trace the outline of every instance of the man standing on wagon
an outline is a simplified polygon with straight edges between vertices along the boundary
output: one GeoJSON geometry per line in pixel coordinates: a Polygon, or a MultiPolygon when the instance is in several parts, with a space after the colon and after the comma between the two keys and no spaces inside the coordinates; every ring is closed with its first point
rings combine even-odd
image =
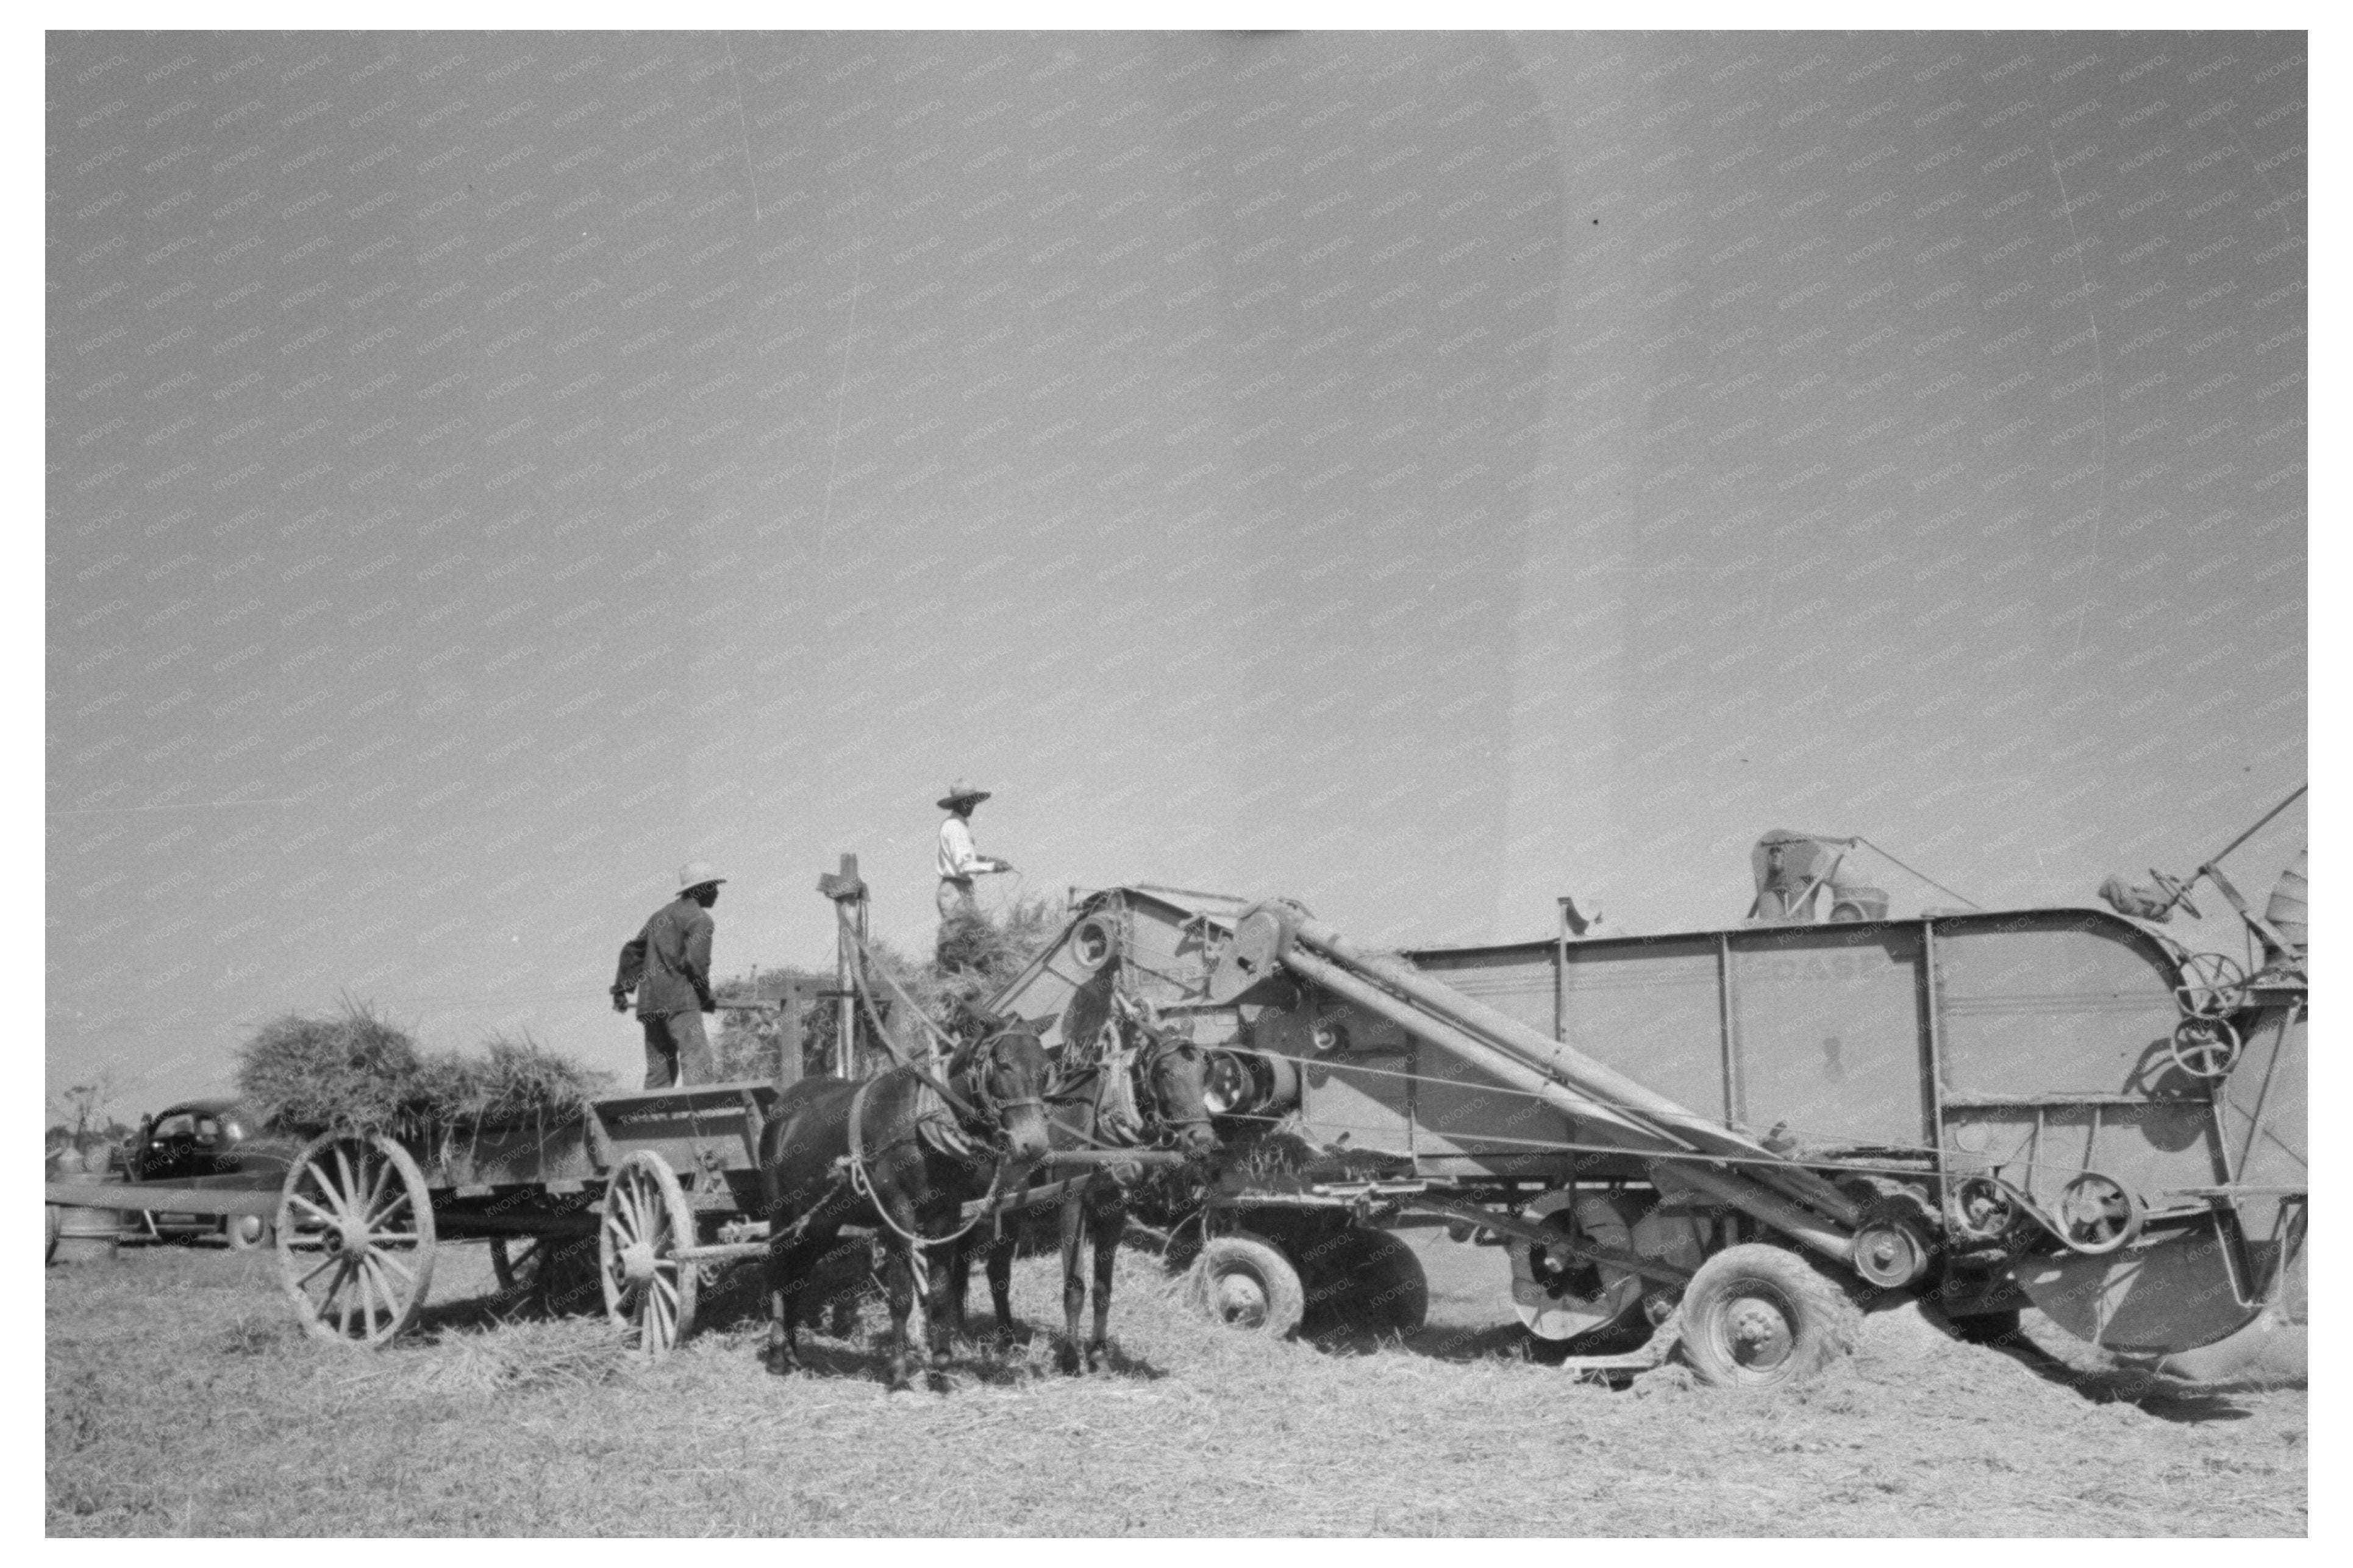
{"type": "Polygon", "coordinates": [[[623,946],[611,994],[615,1012],[628,1012],[630,991],[637,992],[636,1010],[644,1034],[647,1089],[713,1082],[717,1070],[701,1015],[717,1010],[709,978],[715,922],[708,912],[723,880],[707,860],[696,859],[681,868],[679,896],[650,918],[636,937],[623,946]]]}
{"type": "Polygon", "coordinates": [[[1011,863],[977,854],[969,824],[975,807],[991,797],[991,792],[976,789],[958,779],[937,805],[949,814],[940,826],[936,867],[939,879],[936,899],[942,931],[962,921],[980,919],[974,885],[976,875],[1013,871],[1011,863]]]}

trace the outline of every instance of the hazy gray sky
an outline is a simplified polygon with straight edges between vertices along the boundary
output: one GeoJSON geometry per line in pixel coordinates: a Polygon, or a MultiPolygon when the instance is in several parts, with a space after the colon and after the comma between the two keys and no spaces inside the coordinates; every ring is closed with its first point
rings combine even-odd
{"type": "MultiPolygon", "coordinates": [[[[825,958],[832,927],[815,878],[856,850],[888,937],[929,942],[934,799],[955,774],[993,789],[977,837],[1041,889],[1134,879],[1297,898],[1365,941],[1467,942],[1542,933],[1565,891],[1638,931],[1731,922],[1747,904],[1746,845],[1771,826],[1863,834],[1984,904],[2086,901],[2104,873],[2192,865],[2305,776],[2306,71],[2302,35],[101,35],[47,37],[47,1064],[51,1082],[112,1060],[149,1101],[219,1084],[254,1019],[352,991],[452,1044],[503,1023],[626,1072],[638,1044],[603,1002],[615,952],[695,855],[721,862],[720,967],[825,958]]],[[[2232,865],[2258,900],[2305,831],[2301,805],[2232,865]]],[[[1887,869],[1899,912],[1950,901],[1887,869]]]]}

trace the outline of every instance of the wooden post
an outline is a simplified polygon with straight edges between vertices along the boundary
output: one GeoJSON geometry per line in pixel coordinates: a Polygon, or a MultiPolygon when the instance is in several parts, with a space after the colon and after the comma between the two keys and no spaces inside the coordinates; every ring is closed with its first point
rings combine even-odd
{"type": "MultiPolygon", "coordinates": [[[[857,949],[847,931],[838,931],[836,987],[839,1005],[835,1067],[837,1075],[845,1079],[854,1076],[856,1060],[853,1047],[857,1030],[857,949]]],[[[859,876],[857,856],[846,853],[840,856],[839,873],[821,876],[818,889],[833,902],[862,942],[868,930],[868,889],[859,876]]]]}
{"type": "Polygon", "coordinates": [[[788,978],[785,983],[785,992],[780,1000],[779,1055],[775,1082],[780,1093],[803,1077],[803,1036],[800,1019],[802,1011],[823,989],[814,979],[788,978]]]}

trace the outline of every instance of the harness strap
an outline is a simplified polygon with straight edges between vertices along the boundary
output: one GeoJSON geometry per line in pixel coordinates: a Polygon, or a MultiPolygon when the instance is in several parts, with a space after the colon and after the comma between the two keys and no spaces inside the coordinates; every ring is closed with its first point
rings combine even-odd
{"type": "Polygon", "coordinates": [[[922,1270],[922,1248],[959,1239],[976,1226],[996,1199],[1003,1180],[1007,1163],[1000,1159],[993,1169],[989,1189],[981,1200],[981,1211],[953,1232],[929,1238],[898,1225],[874,1189],[867,1164],[863,1133],[863,1116],[866,1100],[877,1079],[862,1079],[851,1100],[849,1121],[849,1176],[854,1192],[871,1207],[883,1225],[913,1247],[918,1271],[922,1270]]]}

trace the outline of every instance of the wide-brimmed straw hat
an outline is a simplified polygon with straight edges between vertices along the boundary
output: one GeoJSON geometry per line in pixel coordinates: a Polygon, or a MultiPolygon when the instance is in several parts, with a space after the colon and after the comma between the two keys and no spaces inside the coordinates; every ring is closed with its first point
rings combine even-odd
{"type": "Polygon", "coordinates": [[[951,785],[947,794],[936,803],[943,810],[952,810],[959,804],[965,802],[978,804],[991,797],[991,792],[974,788],[959,778],[951,785]]]}
{"type": "Polygon", "coordinates": [[[704,885],[717,885],[729,879],[717,874],[714,867],[708,860],[697,858],[683,865],[679,870],[679,889],[682,893],[704,885]]]}

